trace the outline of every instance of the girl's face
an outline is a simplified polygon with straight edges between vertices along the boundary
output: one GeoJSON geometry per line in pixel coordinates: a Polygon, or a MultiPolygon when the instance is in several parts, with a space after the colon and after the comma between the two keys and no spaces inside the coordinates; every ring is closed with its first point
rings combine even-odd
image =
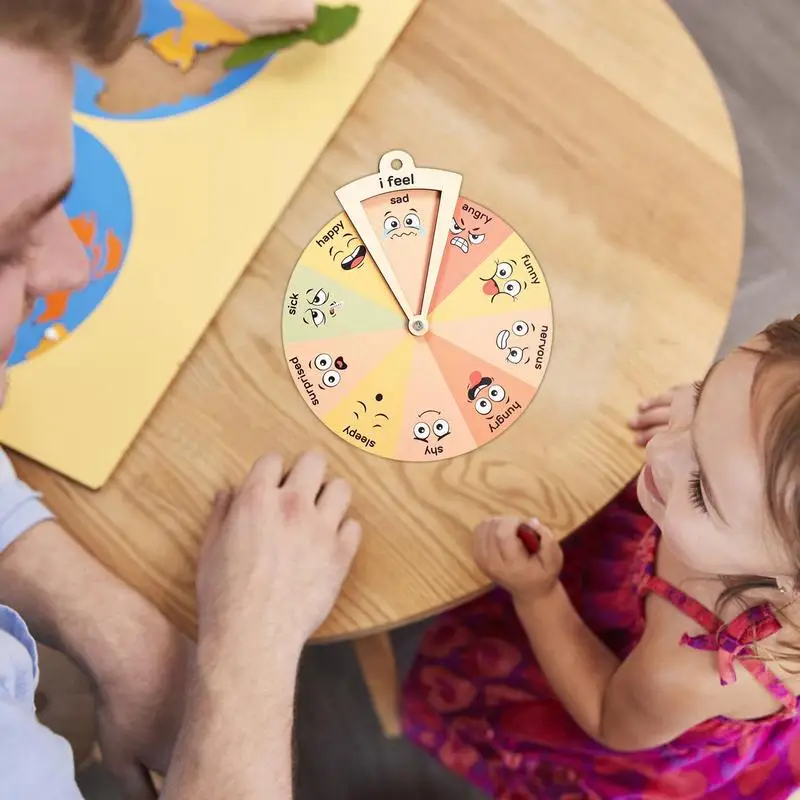
{"type": "MultiPolygon", "coordinates": [[[[759,356],[737,350],[713,366],[699,386],[681,389],[672,404],[669,428],[652,439],[646,448],[646,465],[639,477],[637,486],[640,503],[661,529],[665,542],[686,565],[698,571],[711,574],[776,576],[794,573],[789,555],[768,517],[765,496],[758,421],[768,419],[772,409],[768,400],[777,401],[781,396],[780,376],[765,375],[757,396],[759,401],[755,410],[751,401],[751,390],[759,356]]],[[[763,349],[764,343],[756,341],[753,346],[763,349]]]]}

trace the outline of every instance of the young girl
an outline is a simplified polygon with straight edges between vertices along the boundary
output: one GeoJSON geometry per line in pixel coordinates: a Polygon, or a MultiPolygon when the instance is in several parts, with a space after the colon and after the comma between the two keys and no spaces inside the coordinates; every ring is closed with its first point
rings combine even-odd
{"type": "Polygon", "coordinates": [[[800,784],[800,607],[800,436],[800,316],[777,323],[713,367],[699,384],[674,390],[642,404],[632,425],[646,449],[646,465],[636,481],[560,546],[542,523],[530,522],[541,538],[541,551],[531,557],[516,536],[519,519],[500,518],[484,522],[476,531],[475,554],[481,568],[503,587],[440,618],[426,635],[405,687],[405,732],[410,739],[496,798],[528,799],[785,798],[800,784]]]}

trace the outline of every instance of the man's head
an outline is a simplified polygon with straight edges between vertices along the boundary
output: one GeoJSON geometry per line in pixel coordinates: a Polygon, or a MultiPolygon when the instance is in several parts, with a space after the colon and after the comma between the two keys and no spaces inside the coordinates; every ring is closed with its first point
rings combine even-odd
{"type": "Polygon", "coordinates": [[[12,351],[15,332],[37,297],[82,286],[89,278],[89,264],[83,247],[74,235],[61,205],[73,181],[73,146],[71,116],[73,84],[72,59],[108,64],[119,58],[135,34],[140,9],[138,0],[0,0],[0,137],[0,405],[5,394],[5,364],[12,351]]]}

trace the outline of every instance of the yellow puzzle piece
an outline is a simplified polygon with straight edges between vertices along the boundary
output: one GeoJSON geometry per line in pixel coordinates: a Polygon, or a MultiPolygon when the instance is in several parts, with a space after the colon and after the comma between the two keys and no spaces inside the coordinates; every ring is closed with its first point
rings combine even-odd
{"type": "Polygon", "coordinates": [[[166,30],[150,38],[149,43],[154,52],[167,62],[176,65],[183,72],[187,72],[193,65],[199,49],[224,45],[238,45],[247,41],[249,36],[220,19],[193,0],[172,0],[174,7],[183,15],[183,24],[179,27],[166,30]]]}

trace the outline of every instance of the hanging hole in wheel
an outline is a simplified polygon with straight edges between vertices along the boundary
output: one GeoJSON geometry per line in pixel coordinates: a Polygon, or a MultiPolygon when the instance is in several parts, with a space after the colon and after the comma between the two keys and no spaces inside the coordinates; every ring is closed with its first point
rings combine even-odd
{"type": "Polygon", "coordinates": [[[391,163],[391,167],[395,170],[400,170],[403,165],[403,163],[401,159],[397,158],[394,158],[391,163]]]}

